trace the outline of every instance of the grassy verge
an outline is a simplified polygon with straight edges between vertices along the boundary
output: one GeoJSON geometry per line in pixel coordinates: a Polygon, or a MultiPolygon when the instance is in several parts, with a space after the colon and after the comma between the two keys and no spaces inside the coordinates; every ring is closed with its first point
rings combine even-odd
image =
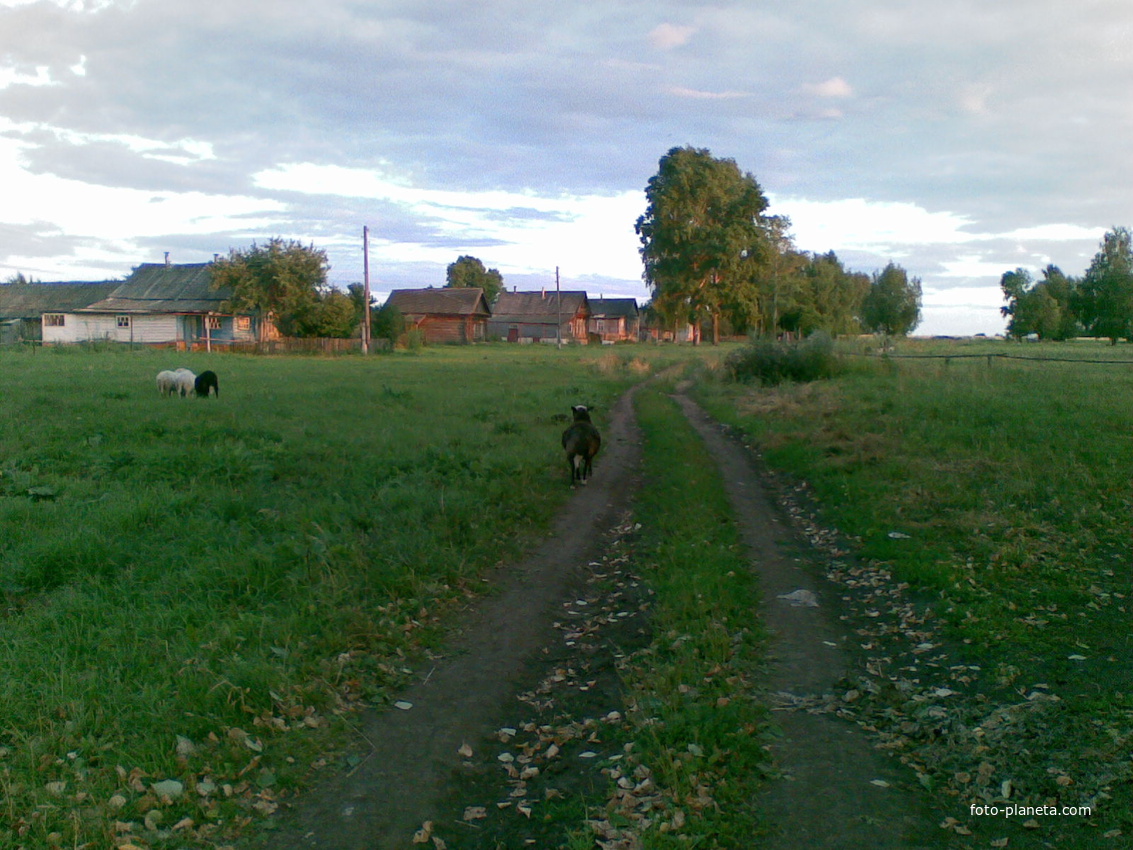
{"type": "MultiPolygon", "coordinates": [[[[630,656],[622,671],[629,695],[625,734],[630,742],[625,760],[607,770],[614,785],[610,805],[590,822],[593,829],[610,841],[636,835],[644,848],[747,846],[758,830],[758,815],[751,802],[769,760],[763,746],[767,712],[754,698],[751,681],[760,660],[763,634],[753,620],[758,592],[746,561],[728,500],[714,462],[675,404],[656,389],[642,389],[637,394],[637,412],[645,439],[645,485],[635,514],[643,529],[634,553],[635,570],[654,592],[651,620],[654,640],[648,649],[630,656]]],[[[593,834],[580,834],[571,846],[592,847],[593,834]]]]}
{"type": "MultiPolygon", "coordinates": [[[[1078,363],[978,359],[858,361],[838,380],[764,389],[705,382],[700,399],[719,417],[747,429],[771,464],[808,482],[822,521],[849,535],[867,581],[893,588],[907,582],[919,626],[875,639],[880,630],[861,627],[863,649],[875,653],[873,671],[886,667],[874,709],[891,734],[890,747],[904,753],[944,805],[966,814],[970,804],[1088,806],[1089,818],[1018,818],[1002,829],[1014,846],[1108,846],[1133,832],[1130,805],[1133,734],[1133,648],[1129,632],[1131,581],[1129,522],[1133,501],[1133,367],[1078,363]],[[927,648],[898,670],[901,649],[891,642],[907,632],[927,648]]],[[[900,354],[1002,353],[1110,360],[1128,352],[1103,346],[903,345],[900,354]]]]}
{"type": "Polygon", "coordinates": [[[621,352],[480,346],[365,359],[267,358],[125,350],[4,351],[0,356],[5,385],[0,401],[0,567],[0,848],[226,846],[255,825],[269,823],[281,797],[299,785],[309,766],[348,734],[354,709],[387,700],[455,600],[486,589],[478,577],[485,568],[515,554],[545,526],[567,491],[557,439],[570,404],[583,401],[605,409],[624,388],[683,351],[641,348],[621,352]],[[181,366],[220,374],[220,399],[162,399],[153,381],[158,370],[181,366]]]}

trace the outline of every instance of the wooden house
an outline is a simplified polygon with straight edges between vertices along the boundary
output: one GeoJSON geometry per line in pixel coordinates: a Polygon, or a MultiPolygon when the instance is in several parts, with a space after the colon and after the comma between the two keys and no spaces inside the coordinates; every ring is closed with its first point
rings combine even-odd
{"type": "Polygon", "coordinates": [[[81,307],[43,314],[43,342],[48,343],[67,343],[102,340],[130,343],[175,345],[187,349],[237,342],[251,342],[258,339],[258,318],[251,316],[226,313],[222,305],[232,294],[230,290],[211,289],[211,263],[185,264],[141,264],[103,298],[81,307]]]}
{"type": "Polygon", "coordinates": [[[402,289],[391,292],[386,304],[395,307],[405,319],[407,330],[416,330],[422,332],[425,343],[469,343],[486,340],[487,324],[492,312],[481,288],[429,288],[415,290],[402,289]]]}
{"type": "Polygon", "coordinates": [[[605,343],[624,341],[638,341],[640,330],[640,312],[635,298],[609,298],[601,297],[596,299],[589,299],[590,311],[588,330],[591,335],[596,335],[605,343]]]}
{"type": "Polygon", "coordinates": [[[540,292],[501,292],[492,308],[492,316],[488,322],[489,335],[513,342],[556,342],[560,337],[563,342],[586,343],[590,310],[587,294],[581,291],[555,293],[544,290],[540,292]]]}
{"type": "Polygon", "coordinates": [[[43,316],[55,317],[85,307],[106,297],[120,285],[121,281],[94,283],[81,282],[53,283],[13,283],[0,286],[0,343],[6,344],[30,341],[37,342],[43,339],[43,316]]]}

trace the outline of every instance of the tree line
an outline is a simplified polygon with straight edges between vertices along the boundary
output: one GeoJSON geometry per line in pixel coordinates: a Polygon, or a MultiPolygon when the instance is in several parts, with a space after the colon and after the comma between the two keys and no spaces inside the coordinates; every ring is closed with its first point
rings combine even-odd
{"type": "Polygon", "coordinates": [[[663,321],[672,324],[710,325],[714,343],[725,332],[772,336],[788,333],[806,335],[821,329],[835,335],[868,331],[903,336],[920,324],[922,284],[893,262],[871,275],[848,270],[834,252],[818,254],[797,250],[789,234],[790,219],[768,213],[768,202],[754,175],[742,172],[734,160],[716,158],[707,150],[688,146],[672,149],[660,160],[658,173],[646,185],[647,210],[636,222],[646,283],[653,297],[648,308],[663,321]]]}
{"type": "MultiPolygon", "coordinates": [[[[645,313],[657,322],[671,325],[690,324],[699,329],[708,324],[714,343],[725,333],[763,336],[808,335],[821,329],[835,335],[867,331],[903,336],[920,324],[922,284],[894,262],[871,275],[847,269],[833,251],[822,253],[799,251],[792,242],[788,217],[768,214],[768,201],[754,176],[741,171],[733,159],[716,159],[707,149],[673,148],[660,160],[658,173],[646,185],[647,209],[636,221],[645,282],[652,296],[645,313]]],[[[322,250],[277,238],[247,250],[234,250],[214,264],[213,286],[233,289],[226,309],[271,317],[285,336],[354,336],[366,309],[361,284],[352,284],[345,293],[327,285],[328,260],[322,250]]],[[[446,287],[482,287],[490,303],[504,287],[502,275],[473,256],[461,256],[447,268],[446,287]]],[[[398,333],[397,316],[374,313],[375,336],[398,333]]]]}
{"type": "Polygon", "coordinates": [[[1015,338],[1035,336],[1041,339],[1064,340],[1085,334],[1109,339],[1114,345],[1119,339],[1133,340],[1133,236],[1128,228],[1116,227],[1105,233],[1097,253],[1082,277],[1066,276],[1059,267],[1052,264],[1043,269],[1037,281],[1027,269],[1017,268],[1002,275],[1000,284],[1006,304],[1000,311],[1008,320],[1007,334],[1015,338]]]}

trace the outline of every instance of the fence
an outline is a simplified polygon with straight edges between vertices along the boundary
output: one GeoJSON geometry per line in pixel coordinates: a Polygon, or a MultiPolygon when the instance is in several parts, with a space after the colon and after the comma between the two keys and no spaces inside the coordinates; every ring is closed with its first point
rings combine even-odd
{"type": "MultiPolygon", "coordinates": [[[[212,350],[236,353],[273,355],[277,354],[330,355],[356,353],[361,353],[361,340],[356,338],[346,339],[324,338],[279,338],[261,342],[255,341],[211,342],[212,350]]],[[[391,344],[385,339],[371,339],[370,344],[371,352],[376,351],[389,350],[391,344]]],[[[191,350],[202,352],[205,348],[205,343],[197,342],[190,345],[191,350]]]]}
{"type": "Polygon", "coordinates": [[[985,359],[990,367],[995,359],[1035,362],[1114,365],[1133,366],[1133,359],[1119,359],[1030,356],[1005,353],[941,354],[899,355],[888,353],[879,353],[842,352],[847,356],[886,361],[903,360],[944,360],[947,366],[952,360],[985,359]]]}

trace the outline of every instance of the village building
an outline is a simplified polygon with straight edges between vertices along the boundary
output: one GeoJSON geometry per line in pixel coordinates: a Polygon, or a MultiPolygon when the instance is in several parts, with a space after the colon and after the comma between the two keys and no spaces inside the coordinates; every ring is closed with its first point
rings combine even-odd
{"type": "Polygon", "coordinates": [[[402,289],[391,292],[386,304],[397,309],[406,321],[406,331],[415,330],[421,333],[425,343],[469,343],[483,341],[487,338],[487,328],[492,312],[481,288],[452,288],[402,289]]]}
{"type": "Polygon", "coordinates": [[[211,263],[166,264],[142,264],[103,297],[82,306],[43,312],[43,340],[44,344],[101,341],[141,344],[174,345],[183,349],[204,348],[236,342],[255,342],[259,336],[258,317],[225,312],[222,304],[233,295],[230,289],[211,289],[211,263]]]}
{"type": "Polygon", "coordinates": [[[588,323],[591,314],[587,294],[583,291],[557,292],[501,292],[492,308],[492,315],[488,322],[488,332],[491,337],[514,342],[557,342],[587,343],[588,339],[588,323]]]}
{"type": "Polygon", "coordinates": [[[600,297],[589,299],[590,313],[588,331],[591,336],[597,336],[604,343],[627,341],[638,341],[640,332],[640,312],[635,298],[610,298],[600,297]]]}
{"type": "Polygon", "coordinates": [[[43,338],[43,318],[44,314],[53,316],[75,311],[105,298],[120,285],[121,281],[105,282],[71,282],[49,283],[23,282],[0,285],[0,345],[27,342],[41,342],[43,338]]]}

